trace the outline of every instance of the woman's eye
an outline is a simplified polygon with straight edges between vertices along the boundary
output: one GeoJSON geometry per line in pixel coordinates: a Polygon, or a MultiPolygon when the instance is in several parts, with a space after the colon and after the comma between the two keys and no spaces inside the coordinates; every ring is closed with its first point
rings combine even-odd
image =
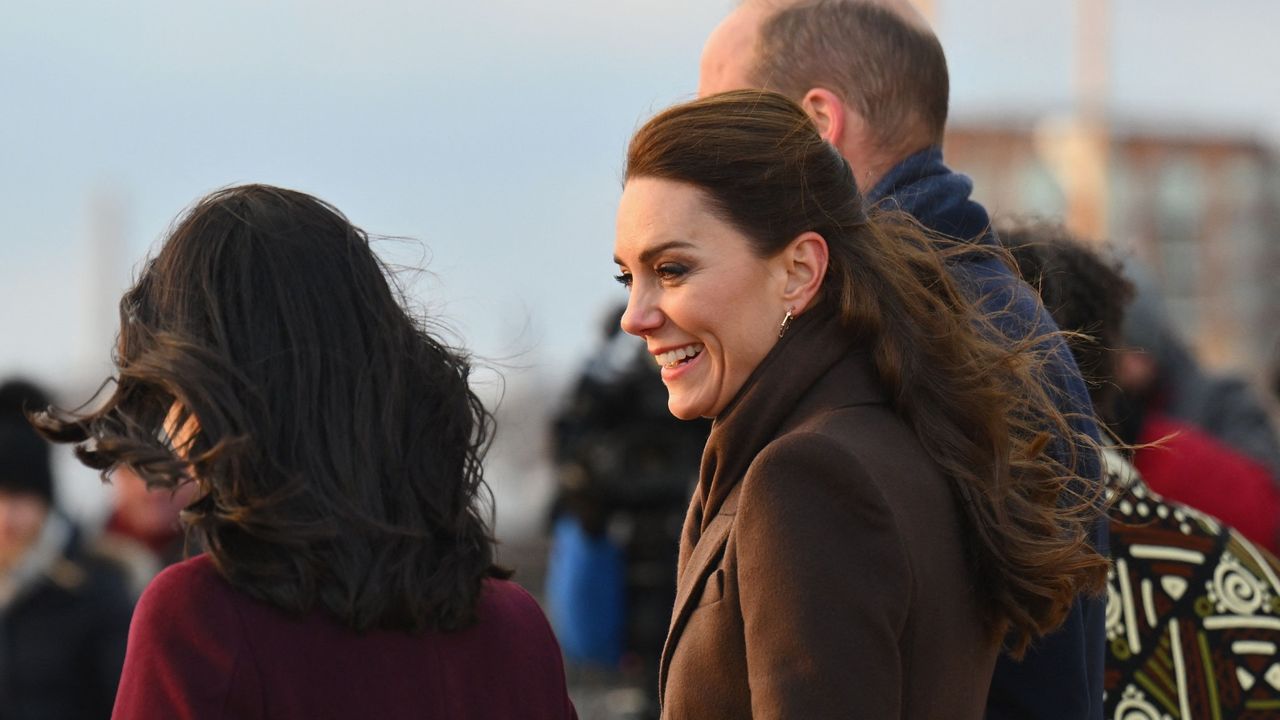
{"type": "Polygon", "coordinates": [[[630,288],[632,284],[632,275],[628,272],[622,272],[614,277],[615,281],[627,288],[630,288]]]}
{"type": "Polygon", "coordinates": [[[676,263],[664,263],[656,268],[656,274],[661,278],[665,280],[672,280],[680,278],[687,274],[688,270],[686,266],[676,263]]]}

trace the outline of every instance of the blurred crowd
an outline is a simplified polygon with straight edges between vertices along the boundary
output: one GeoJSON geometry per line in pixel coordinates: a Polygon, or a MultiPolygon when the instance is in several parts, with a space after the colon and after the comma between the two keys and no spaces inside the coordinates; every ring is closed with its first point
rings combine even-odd
{"type": "Polygon", "coordinates": [[[28,424],[27,413],[42,411],[52,403],[47,391],[28,381],[13,378],[0,385],[0,718],[100,718],[109,716],[121,670],[132,608],[147,583],[166,565],[182,558],[184,542],[178,512],[189,498],[189,489],[175,493],[150,492],[136,475],[123,467],[113,473],[117,500],[104,527],[84,527],[73,522],[58,501],[49,444],[28,424]]]}

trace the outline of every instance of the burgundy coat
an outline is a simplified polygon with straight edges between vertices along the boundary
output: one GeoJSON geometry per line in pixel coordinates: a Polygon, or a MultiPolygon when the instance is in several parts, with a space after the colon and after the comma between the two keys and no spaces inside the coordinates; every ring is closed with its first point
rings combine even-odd
{"type": "Polygon", "coordinates": [[[113,717],[124,719],[290,719],[349,718],[410,719],[523,718],[557,720],[577,717],[568,697],[559,647],[538,605],[522,588],[508,581],[486,580],[475,625],[461,632],[418,635],[383,630],[357,634],[319,611],[298,618],[236,590],[216,572],[209,557],[202,555],[164,570],[147,588],[135,611],[113,717]]]}

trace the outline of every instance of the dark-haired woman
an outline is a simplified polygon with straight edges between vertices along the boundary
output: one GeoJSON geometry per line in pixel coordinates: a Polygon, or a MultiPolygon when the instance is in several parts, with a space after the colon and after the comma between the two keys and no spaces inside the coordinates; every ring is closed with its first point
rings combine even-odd
{"type": "Polygon", "coordinates": [[[746,91],[713,96],[670,109],[646,123],[630,143],[614,254],[630,296],[622,328],[645,339],[669,389],[669,407],[676,416],[715,418],[681,545],[677,602],[659,673],[664,718],[981,718],[994,664],[1003,643],[1015,655],[1058,624],[1079,592],[1101,590],[1108,564],[1087,543],[1087,528],[1099,516],[1093,497],[1075,497],[1078,477],[1043,451],[1050,437],[1071,438],[1067,422],[1042,388],[1048,362],[1041,338],[1007,339],[967,301],[948,273],[944,256],[984,250],[944,243],[905,221],[866,215],[848,166],[794,103],[770,92],[746,91]]]}
{"type": "Polygon", "coordinates": [[[493,565],[493,543],[482,513],[481,458],[491,419],[469,387],[466,358],[440,343],[403,309],[396,290],[363,233],[334,208],[306,194],[255,184],[215,192],[190,209],[122,300],[115,392],[100,409],[86,416],[43,415],[37,422],[52,439],[77,443],[80,459],[98,469],[128,466],[158,489],[195,482],[198,498],[183,512],[190,532],[207,553],[167,569],[147,588],[135,612],[114,718],[573,718],[557,644],[537,604],[493,565]]]}

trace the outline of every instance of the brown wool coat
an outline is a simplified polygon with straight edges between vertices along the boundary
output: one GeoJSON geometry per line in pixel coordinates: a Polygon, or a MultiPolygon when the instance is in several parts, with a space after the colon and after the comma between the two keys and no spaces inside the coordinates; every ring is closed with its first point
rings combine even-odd
{"type": "Polygon", "coordinates": [[[814,311],[799,318],[713,426],[681,545],[677,599],[659,674],[664,719],[747,718],[908,718],[912,720],[981,718],[998,650],[982,627],[974,581],[964,559],[960,509],[951,489],[904,422],[886,404],[866,354],[855,351],[830,314],[814,311]]]}

